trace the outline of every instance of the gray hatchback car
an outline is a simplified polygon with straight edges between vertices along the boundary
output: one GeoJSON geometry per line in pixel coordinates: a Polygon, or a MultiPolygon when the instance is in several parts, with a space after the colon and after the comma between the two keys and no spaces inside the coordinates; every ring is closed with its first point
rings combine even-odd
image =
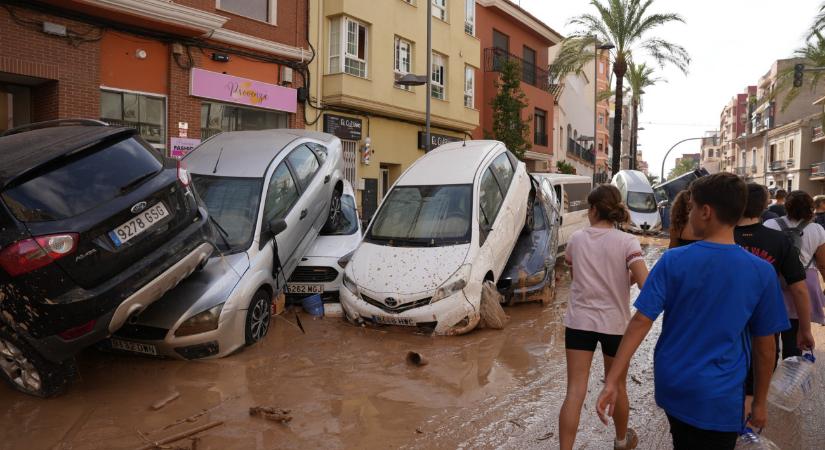
{"type": "Polygon", "coordinates": [[[157,356],[190,359],[225,356],[264,337],[270,326],[272,300],[283,288],[286,282],[325,224],[340,219],[344,169],[341,141],[332,135],[301,130],[282,129],[222,133],[204,142],[184,159],[198,194],[206,206],[217,232],[215,240],[220,254],[210,259],[204,269],[192,276],[139,315],[134,322],[123,327],[109,342],[111,349],[157,356]]]}

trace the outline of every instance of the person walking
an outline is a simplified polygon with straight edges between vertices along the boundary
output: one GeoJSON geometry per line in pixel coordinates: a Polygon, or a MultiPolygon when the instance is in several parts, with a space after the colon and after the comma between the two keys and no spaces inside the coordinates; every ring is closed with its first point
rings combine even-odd
{"type": "Polygon", "coordinates": [[[690,193],[687,189],[678,193],[674,200],[670,213],[670,230],[669,228],[670,241],[669,248],[674,248],[679,247],[693,243],[699,240],[694,234],[688,219],[690,210],[690,193]]]}
{"type": "Polygon", "coordinates": [[[775,202],[768,207],[768,211],[769,211],[775,214],[779,217],[782,217],[787,215],[785,204],[788,193],[783,189],[778,189],[775,194],[775,202]]]}
{"type": "MultiPolygon", "coordinates": [[[[633,283],[643,286],[648,274],[638,239],[616,228],[620,224],[629,221],[629,213],[622,202],[619,190],[613,185],[600,185],[587,196],[590,227],[573,233],[566,248],[565,261],[572,266],[572,280],[568,305],[564,320],[567,373],[567,393],[558,419],[561,450],[572,450],[575,441],[582,408],[587,392],[591,364],[597,345],[600,344],[604,360],[605,372],[609,371],[626,326],[630,318],[630,288],[633,283]]],[[[627,373],[626,368],[617,378],[617,403],[614,423],[616,432],[614,450],[635,449],[639,438],[633,429],[628,428],[629,407],[625,380],[627,373]]]]}
{"type": "MultiPolygon", "coordinates": [[[[749,183],[746,207],[742,218],[734,231],[735,242],[756,256],[772,264],[781,284],[786,287],[799,318],[799,332],[797,336],[797,344],[798,348],[813,349],[815,344],[810,325],[810,314],[811,308],[805,270],[800,260],[798,251],[790,240],[781,232],[761,225],[761,215],[769,201],[769,194],[764,186],[754,183],[749,183]]],[[[750,411],[750,403],[753,397],[753,368],[751,365],[746,381],[746,416],[750,411]]],[[[774,338],[777,348],[774,360],[774,365],[779,356],[779,334],[775,334],[774,338]]]]}
{"type": "Polygon", "coordinates": [[[637,311],[629,323],[596,405],[598,416],[606,424],[610,416],[615,417],[621,386],[632,357],[660,314],[665,313],[654,356],[655,402],[667,413],[674,450],[716,449],[733,450],[743,425],[745,397],[743,388],[753,348],[755,388],[750,425],[761,428],[767,424],[767,394],[772,371],[775,346],[773,335],[789,327],[778,281],[772,266],[734,243],[734,230],[746,206],[747,186],[737,175],[720,173],[696,179],[690,186],[691,200],[690,224],[702,241],[667,251],[653,268],[635,303],[637,311]]]}
{"type": "Polygon", "coordinates": [[[825,195],[818,195],[813,197],[814,201],[814,222],[819,224],[825,228],[825,195]]]}
{"type": "MultiPolygon", "coordinates": [[[[813,222],[813,198],[804,191],[793,191],[788,196],[786,204],[787,216],[767,221],[764,226],[772,229],[783,231],[793,237],[799,253],[799,257],[806,273],[806,282],[810,303],[810,322],[825,324],[825,297],[819,283],[819,275],[825,276],[825,228],[813,222]]],[[[805,311],[798,308],[791,290],[785,287],[783,293],[790,320],[790,329],[781,332],[782,344],[782,358],[801,355],[804,348],[798,346],[809,340],[806,336],[810,334],[810,327],[805,326],[805,311]]]]}

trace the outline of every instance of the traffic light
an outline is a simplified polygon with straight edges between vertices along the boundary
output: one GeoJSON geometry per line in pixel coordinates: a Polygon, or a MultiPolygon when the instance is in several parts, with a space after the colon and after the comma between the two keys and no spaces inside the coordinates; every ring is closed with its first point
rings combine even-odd
{"type": "Polygon", "coordinates": [[[793,86],[796,88],[803,87],[803,75],[805,68],[804,64],[799,63],[795,65],[794,70],[793,86]]]}

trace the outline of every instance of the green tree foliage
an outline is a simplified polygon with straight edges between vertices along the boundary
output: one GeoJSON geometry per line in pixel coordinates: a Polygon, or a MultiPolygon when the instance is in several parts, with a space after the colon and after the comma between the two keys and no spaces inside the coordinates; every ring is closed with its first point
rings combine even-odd
{"type": "Polygon", "coordinates": [[[698,165],[696,161],[692,159],[688,158],[681,158],[678,163],[669,173],[667,179],[670,180],[681,175],[689,172],[696,169],[698,165]]]}
{"type": "Polygon", "coordinates": [[[559,160],[556,164],[558,173],[565,174],[576,174],[576,170],[573,165],[563,160],[559,160]]]}
{"type": "Polygon", "coordinates": [[[515,60],[506,59],[502,58],[497,64],[500,70],[500,75],[494,83],[498,93],[491,101],[493,117],[493,124],[492,137],[504,143],[509,150],[520,159],[524,158],[524,153],[532,148],[529,136],[529,127],[530,119],[524,120],[522,116],[522,111],[528,104],[526,97],[520,86],[521,82],[521,68],[519,63],[515,60]]]}
{"type": "MultiPolygon", "coordinates": [[[[560,51],[554,63],[556,67],[565,68],[562,76],[568,73],[582,74],[584,65],[595,60],[596,47],[606,43],[615,47],[610,52],[613,73],[615,80],[615,120],[612,144],[614,149],[621,149],[622,113],[625,75],[630,61],[639,60],[644,53],[662,66],[672,64],[686,74],[691,58],[684,47],[651,34],[654,30],[672,22],[685,23],[680,15],[672,13],[650,13],[649,9],[655,0],[590,0],[595,12],[579,15],[568,22],[578,29],[562,42],[560,51]]],[[[620,151],[613,151],[612,172],[617,173],[620,167],[620,151]]]]}
{"type": "Polygon", "coordinates": [[[655,175],[650,174],[646,174],[646,176],[650,185],[652,186],[658,183],[659,181],[659,177],[655,175]]]}

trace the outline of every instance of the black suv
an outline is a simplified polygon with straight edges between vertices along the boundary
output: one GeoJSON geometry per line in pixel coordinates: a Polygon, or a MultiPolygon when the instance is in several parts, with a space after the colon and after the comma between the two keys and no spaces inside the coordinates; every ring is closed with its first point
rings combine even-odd
{"type": "Polygon", "coordinates": [[[12,387],[29,394],[46,397],[61,393],[74,377],[74,354],[106,337],[206,262],[214,248],[206,210],[190,187],[189,173],[175,160],[164,156],[147,144],[134,129],[110,126],[94,120],[72,119],[45,122],[13,129],[0,136],[0,374],[12,387]]]}

